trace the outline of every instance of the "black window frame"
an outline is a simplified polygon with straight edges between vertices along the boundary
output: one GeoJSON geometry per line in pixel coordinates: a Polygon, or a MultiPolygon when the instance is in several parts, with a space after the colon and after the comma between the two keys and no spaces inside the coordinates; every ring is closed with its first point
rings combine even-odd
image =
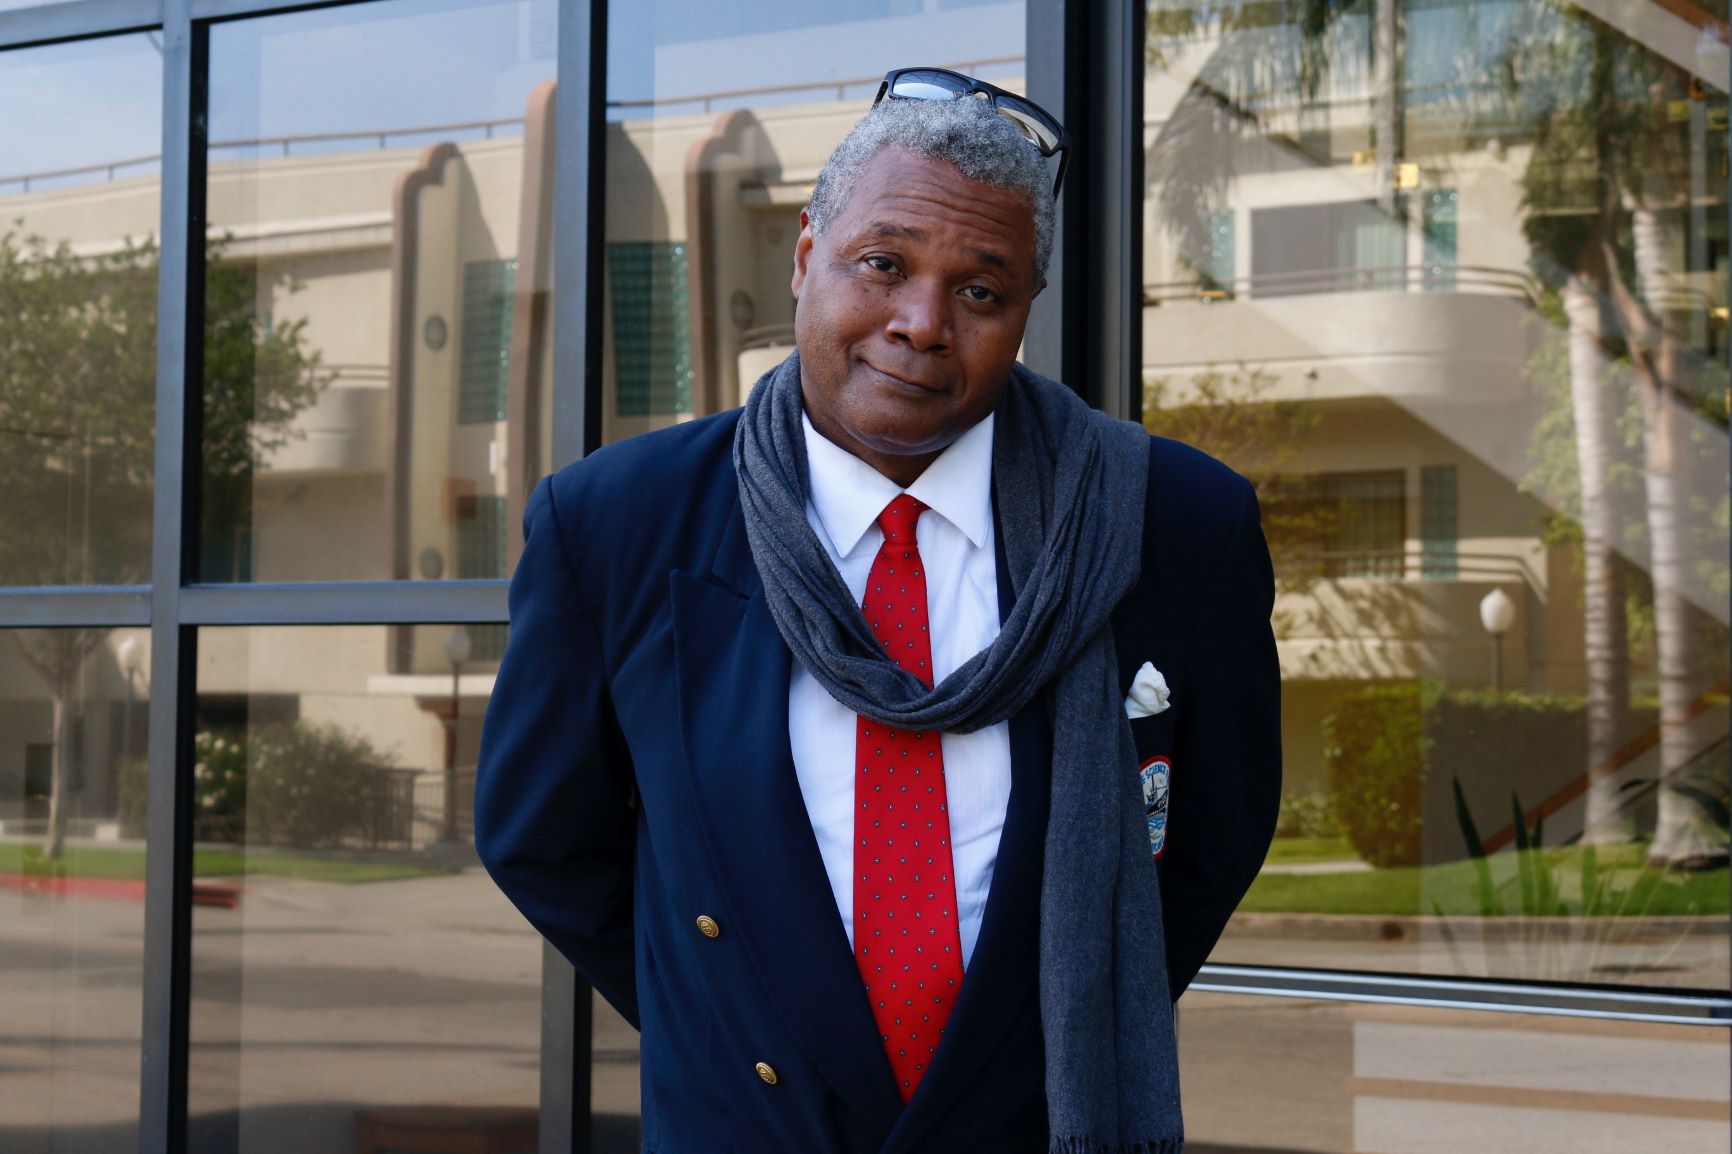
{"type": "MultiPolygon", "coordinates": [[[[148,627],[151,632],[147,865],[139,1151],[170,1154],[186,1149],[191,933],[191,760],[198,628],[208,625],[466,624],[502,626],[507,622],[506,579],[205,585],[197,580],[199,346],[209,28],[219,21],[332,5],[255,0],[64,0],[0,13],[0,51],[142,31],[160,34],[164,72],[153,544],[149,585],[0,589],[0,627],[148,627]]],[[[1031,316],[1024,349],[1027,364],[1071,383],[1088,402],[1124,419],[1141,418],[1144,7],[1140,0],[1027,0],[1028,95],[1064,120],[1076,141],[1077,170],[1060,199],[1060,224],[1047,285],[1031,316]]],[[[553,380],[551,467],[577,459],[600,445],[607,0],[563,0],[559,8],[560,111],[555,154],[553,380]]],[[[1463,980],[1236,965],[1207,965],[1192,988],[1224,992],[1721,1025],[1732,1024],[1732,997],[1663,994],[1601,986],[1463,980]]],[[[590,994],[552,947],[544,947],[541,1086],[542,1154],[584,1151],[590,1147],[590,994]]]]}

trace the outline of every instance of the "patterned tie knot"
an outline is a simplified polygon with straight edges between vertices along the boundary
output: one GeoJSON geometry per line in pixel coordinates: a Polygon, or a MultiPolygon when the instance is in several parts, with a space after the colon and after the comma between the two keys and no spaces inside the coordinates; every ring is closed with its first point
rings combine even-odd
{"type": "Polygon", "coordinates": [[[879,516],[878,523],[888,544],[913,546],[915,542],[915,527],[920,514],[929,508],[915,498],[905,493],[893,499],[879,516]]]}

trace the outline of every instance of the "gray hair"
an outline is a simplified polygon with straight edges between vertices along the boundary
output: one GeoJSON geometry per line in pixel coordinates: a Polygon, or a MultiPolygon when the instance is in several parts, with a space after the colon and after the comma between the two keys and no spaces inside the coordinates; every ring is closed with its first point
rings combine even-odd
{"type": "Polygon", "coordinates": [[[965,179],[1026,193],[1030,200],[1036,237],[1035,264],[1038,284],[1044,280],[1052,248],[1056,216],[1051,175],[1037,147],[980,97],[947,100],[886,99],[874,106],[837,146],[818,176],[807,211],[814,236],[822,233],[844,208],[861,173],[884,147],[897,146],[956,167],[965,179]]]}

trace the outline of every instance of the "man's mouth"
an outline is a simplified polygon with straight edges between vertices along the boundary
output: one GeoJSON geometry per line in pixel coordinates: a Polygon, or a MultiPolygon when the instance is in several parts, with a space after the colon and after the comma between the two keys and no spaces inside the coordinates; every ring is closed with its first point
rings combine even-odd
{"type": "Polygon", "coordinates": [[[927,381],[894,373],[866,362],[862,362],[870,370],[891,383],[908,389],[927,393],[944,391],[945,386],[941,383],[927,381]]]}

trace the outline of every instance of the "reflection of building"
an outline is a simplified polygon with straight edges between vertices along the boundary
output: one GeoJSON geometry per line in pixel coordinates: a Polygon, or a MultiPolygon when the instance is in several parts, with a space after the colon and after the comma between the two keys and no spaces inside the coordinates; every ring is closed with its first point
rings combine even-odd
{"type": "MultiPolygon", "coordinates": [[[[1543,543],[1539,514],[1584,511],[1557,474],[1532,479],[1534,433],[1576,402],[1542,388],[1573,355],[1605,370],[1602,394],[1632,399],[1620,339],[1569,343],[1528,226],[1570,221],[1573,205],[1527,205],[1521,180],[1536,158],[1531,119],[1492,81],[1511,45],[1559,46],[1534,21],[1564,20],[1598,37],[1620,66],[1607,128],[1659,115],[1695,183],[1618,254],[1671,302],[1689,353],[1725,383],[1725,30],[1693,0],[1468,0],[1319,5],[931,1],[883,5],[376,1],[265,12],[266,6],[0,3],[0,99],[17,152],[0,158],[0,235],[15,219],[87,257],[206,216],[259,330],[297,323],[327,385],[316,404],[277,412],[241,387],[230,396],[272,444],[202,525],[155,524],[117,581],[149,581],[148,546],[197,539],[196,589],[0,589],[0,613],[50,644],[90,625],[105,635],[60,699],[76,705],[57,740],[51,682],[0,643],[0,1042],[0,1150],[73,1142],[167,1151],[183,1106],[191,1145],[255,1154],[348,1148],[391,1107],[449,1110],[467,1126],[521,1134],[541,1087],[543,1133],[593,1133],[597,1151],[636,1149],[636,1039],[598,1002],[591,1033],[569,973],[465,860],[463,802],[500,644],[524,487],[584,447],[728,407],[790,347],[788,273],[799,213],[819,166],[891,66],[935,60],[1047,98],[1144,74],[1142,134],[1100,113],[1135,116],[1131,91],[1094,92],[1067,116],[1084,154],[1124,164],[1139,144],[1146,183],[1096,181],[1074,163],[1061,210],[1085,219],[1142,219],[1140,249],[1091,234],[1040,306],[1092,300],[1095,274],[1140,287],[1141,377],[1172,409],[1208,380],[1297,406],[1278,469],[1228,436],[1192,438],[1265,484],[1265,524],[1286,533],[1279,604],[1288,787],[1296,802],[1323,778],[1320,723],[1344,692],[1433,674],[1461,687],[1490,683],[1494,645],[1479,617],[1486,590],[1506,592],[1516,615],[1501,644],[1506,685],[1574,693],[1594,684],[1585,627],[1595,604],[1575,546],[1543,543]],[[133,763],[153,738],[150,784],[209,798],[212,767],[164,745],[197,729],[245,734],[261,770],[282,726],[330,726],[350,744],[245,813],[244,826],[196,846],[199,880],[249,869],[239,907],[174,908],[188,837],[154,810],[144,842],[126,832],[133,763]],[[65,888],[19,864],[42,834],[57,744],[71,775],[65,888]],[[568,94],[603,91],[600,173],[587,171],[580,97],[551,117],[555,56],[568,94]],[[606,13],[606,76],[586,75],[571,35],[588,12],[606,13]],[[1321,83],[1299,95],[1304,14],[1328,21],[1321,83]],[[154,160],[164,124],[209,129],[208,155],[154,160]],[[344,831],[338,845],[295,843],[272,826],[299,810],[344,831]],[[600,300],[551,288],[555,233],[571,263],[600,300]],[[184,638],[197,664],[152,686],[153,664],[184,638]],[[1114,16],[1148,24],[1148,43],[1101,44],[1114,16]],[[409,783],[413,828],[399,839],[397,795],[368,784],[409,783]],[[553,373],[595,359],[597,379],[553,373]]],[[[1372,870],[1321,836],[1284,838],[1181,1011],[1187,1133],[1213,1149],[1424,1151],[1469,1140],[1489,1150],[1725,1150],[1728,1127],[1725,871],[1666,880],[1703,901],[1650,915],[1581,906],[1569,850],[1556,854],[1571,910],[1532,917],[1500,819],[1512,791],[1545,801],[1548,846],[1579,828],[1586,740],[1578,710],[1523,733],[1439,723],[1464,773],[1510,916],[1482,916],[1458,863],[1372,870]]],[[[1619,659],[1618,786],[1660,764],[1655,644],[1641,612],[1651,576],[1639,482],[1612,494],[1632,627],[1619,659]]],[[[89,476],[59,456],[37,520],[52,573],[11,582],[74,581],[93,551],[76,513],[89,476]]],[[[1690,540],[1685,588],[1704,635],[1723,647],[1724,575],[1724,530],[1690,540]]],[[[1725,699],[1706,685],[1670,732],[1699,763],[1725,754],[1725,699]]],[[[1461,852],[1449,781],[1435,774],[1418,801],[1429,863],[1461,852]]],[[[1685,490],[1711,504],[1726,497],[1725,425],[1695,423],[1709,449],[1685,490]]],[[[1589,70],[1565,56],[1523,74],[1568,96],[1589,70]]],[[[232,346],[231,385],[264,380],[250,332],[232,346]]],[[[198,286],[197,260],[165,271],[160,305],[198,286]]],[[[1185,829],[1183,765],[1172,768],[1173,837],[1185,829]]],[[[62,373],[28,380],[52,415],[62,373]]],[[[1641,472],[1628,424],[1613,464],[1641,472]]]]}
{"type": "MultiPolygon", "coordinates": [[[[1526,19],[1522,5],[1417,8],[1404,13],[1402,76],[1376,72],[1373,27],[1390,9],[1345,16],[1322,40],[1321,82],[1309,93],[1294,75],[1256,72],[1240,62],[1268,36],[1305,36],[1292,26],[1178,44],[1171,66],[1145,82],[1145,155],[1151,180],[1145,207],[1143,376],[1183,402],[1188,378],[1225,365],[1264,380],[1258,400],[1295,402],[1313,419],[1279,468],[1306,477],[1337,511],[1320,541],[1320,580],[1287,582],[1276,607],[1284,680],[1285,765],[1290,793],[1323,785],[1321,725],[1339,691],[1367,681],[1433,677],[1461,687],[1490,684],[1494,659],[1502,686],[1553,694],[1593,693],[1583,625],[1588,608],[1579,546],[1547,544],[1541,523],[1548,514],[1582,515],[1582,498],[1545,470],[1548,454],[1575,457],[1554,396],[1580,344],[1556,317],[1556,256],[1530,247],[1528,224],[1540,212],[1580,213],[1578,208],[1535,209],[1532,174],[1551,162],[1536,155],[1531,114],[1496,83],[1482,47],[1469,68],[1451,47],[1526,19]],[[1494,640],[1481,620],[1481,600],[1497,588],[1515,604],[1513,628],[1494,640]]],[[[1725,357],[1726,190],[1692,168],[1694,212],[1674,213],[1644,293],[1689,302],[1691,358],[1725,357]]],[[[1503,767],[1475,794],[1486,767],[1431,766],[1469,779],[1469,795],[1497,803],[1512,790],[1545,812],[1553,844],[1582,832],[1588,771],[1564,756],[1503,767]]],[[[1724,144],[1725,95],[1698,85],[1668,113],[1710,155],[1724,144]]],[[[1669,402],[1705,449],[1701,474],[1679,453],[1680,470],[1710,493],[1723,487],[1726,431],[1674,396],[1669,402]]],[[[1653,728],[1619,734],[1617,756],[1588,758],[1617,785],[1660,776],[1653,728]]],[[[1712,756],[1726,720],[1723,674],[1711,672],[1693,688],[1700,722],[1689,757],[1712,756]]],[[[1727,623],[1724,593],[1691,576],[1684,595],[1715,636],[1727,623]]],[[[1442,842],[1460,847],[1447,797],[1438,793],[1424,807],[1442,842]]],[[[1615,545],[1636,570],[1653,564],[1626,540],[1615,545]]],[[[1678,28],[1642,32],[1677,45],[1678,28]]],[[[1621,508],[1616,516],[1633,529],[1643,513],[1621,508]]],[[[1629,395],[1608,379],[1599,387],[1620,399],[1629,395]]],[[[1258,468],[1258,451],[1232,463],[1258,468]]]]}
{"type": "MultiPolygon", "coordinates": [[[[1340,689],[1374,680],[1436,677],[1464,687],[1489,683],[1495,643],[1505,686],[1576,695],[1586,690],[1580,567],[1574,550],[1544,543],[1540,521],[1567,498],[1531,488],[1532,434],[1546,407],[1531,366],[1559,354],[1566,335],[1544,321],[1521,221],[1521,174],[1530,152],[1512,132],[1468,144],[1426,113],[1416,114],[1399,213],[1380,202],[1364,81],[1348,69],[1327,105],[1328,130],[1244,140],[1221,208],[1209,211],[1203,250],[1190,254],[1164,219],[1158,186],[1145,201],[1143,377],[1168,384],[1170,403],[1185,401],[1193,375],[1234,365],[1273,380],[1261,400],[1299,402],[1317,418],[1286,470],[1314,476],[1314,489],[1342,511],[1324,550],[1323,580],[1284,593],[1279,601],[1288,783],[1303,792],[1323,779],[1320,723],[1340,689]],[[1480,600],[1499,588],[1517,605],[1514,629],[1494,643],[1480,621],[1480,600]]],[[[830,143],[866,108],[831,94],[828,99],[702,115],[673,114],[616,124],[609,139],[609,397],[604,403],[608,439],[740,402],[741,391],[790,348],[792,314],[786,284],[800,208],[830,143]]],[[[1166,118],[1185,89],[1167,74],[1146,82],[1150,172],[1166,118]]],[[[1580,768],[1557,765],[1522,786],[1535,799],[1568,791],[1580,768]]],[[[1709,262],[1724,262],[1724,216],[1709,214],[1709,262]]],[[[1724,295],[1715,278],[1695,272],[1689,282],[1724,295]]],[[[1653,758],[1625,766],[1625,774],[1654,773],[1653,758]]]]}
{"type": "MultiPolygon", "coordinates": [[[[1501,640],[1505,684],[1560,694],[1585,690],[1581,579],[1574,552],[1540,540],[1548,493],[1526,491],[1533,429],[1545,410],[1530,368],[1567,338],[1535,312],[1541,295],[1521,226],[1521,175],[1531,150],[1509,132],[1465,142],[1419,114],[1397,209],[1380,200],[1365,85],[1348,60],[1307,124],[1229,143],[1231,178],[1195,237],[1168,225],[1158,184],[1145,201],[1143,377],[1183,403],[1194,375],[1230,366],[1268,378],[1261,401],[1297,401],[1317,418],[1287,470],[1313,476],[1313,493],[1342,511],[1323,549],[1322,579],[1283,593],[1279,603],[1289,784],[1300,790],[1322,779],[1319,723],[1340,688],[1365,681],[1433,676],[1467,686],[1488,681],[1493,643],[1479,622],[1479,600],[1496,587],[1516,603],[1515,628],[1501,640]]],[[[334,152],[322,141],[214,150],[209,170],[212,234],[232,234],[225,259],[253,262],[267,320],[302,320],[331,383],[253,478],[252,516],[207,578],[489,578],[508,574],[526,487],[548,467],[551,82],[545,83],[518,122],[382,132],[376,148],[334,152]]],[[[602,424],[606,441],[738,404],[754,379],[790,349],[792,306],[787,284],[801,208],[831,145],[866,109],[860,87],[729,94],[729,112],[628,107],[609,125],[602,424]]],[[[92,249],[114,243],[117,231],[149,231],[150,185],[119,180],[14,200],[27,222],[92,249]]],[[[436,627],[393,628],[389,669],[407,679],[443,673],[436,627]]],[[[1148,164],[1157,176],[1166,118],[1181,111],[1183,69],[1146,81],[1148,164]]],[[[1701,247],[1711,265],[1725,262],[1725,217],[1711,213],[1701,247]]],[[[502,631],[477,628],[477,669],[499,655],[502,631]]],[[[1719,279],[1691,271],[1691,291],[1724,294],[1719,279]]]]}
{"type": "Polygon", "coordinates": [[[0,836],[41,835],[46,829],[53,786],[53,760],[58,739],[52,689],[61,668],[77,668],[72,692],[90,704],[78,711],[71,725],[67,788],[72,796],[66,827],[70,835],[112,840],[122,833],[116,816],[123,808],[121,768],[145,756],[145,706],[148,683],[140,674],[139,632],[119,629],[96,643],[100,634],[39,632],[15,633],[0,641],[0,684],[9,690],[0,700],[0,836]],[[90,648],[82,662],[70,650],[79,644],[90,648]]]}
{"type": "MultiPolygon", "coordinates": [[[[507,576],[525,489],[545,468],[548,340],[550,83],[537,91],[520,121],[456,127],[464,142],[400,146],[387,134],[374,149],[324,152],[340,142],[307,138],[212,148],[209,196],[210,235],[223,239],[223,259],[253,269],[261,327],[301,322],[325,384],[315,404],[299,413],[250,479],[251,516],[206,538],[204,580],[289,581],[312,579],[498,578],[507,576]]],[[[440,645],[448,626],[349,630],[346,643],[367,647],[351,661],[327,650],[336,630],[297,646],[276,646],[263,666],[248,661],[246,632],[208,631],[201,645],[201,723],[219,729],[278,718],[353,724],[359,706],[369,736],[404,765],[437,778],[444,748],[452,672],[440,645]],[[321,668],[390,671],[310,693],[321,668]]],[[[156,231],[157,178],[121,178],[8,198],[7,209],[26,229],[68,239],[79,253],[100,252],[156,231]]],[[[506,631],[502,625],[478,625],[460,681],[459,757],[472,768],[480,718],[506,631]]],[[[21,765],[36,766],[43,749],[35,717],[48,712],[47,700],[25,707],[31,722],[0,729],[24,742],[21,765]]],[[[81,741],[108,741],[113,725],[93,709],[79,721],[81,741]]],[[[112,676],[93,661],[85,690],[96,699],[112,698],[112,676]]],[[[84,802],[112,816],[115,784],[93,785],[84,802]]],[[[30,784],[0,780],[0,798],[35,797],[30,784]]],[[[4,683],[26,688],[36,679],[20,674],[4,683]]]]}

